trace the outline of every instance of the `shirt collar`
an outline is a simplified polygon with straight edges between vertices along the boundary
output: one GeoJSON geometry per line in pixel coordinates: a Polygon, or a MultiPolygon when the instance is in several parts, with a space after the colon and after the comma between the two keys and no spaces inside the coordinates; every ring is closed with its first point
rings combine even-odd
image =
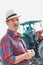
{"type": "Polygon", "coordinates": [[[22,37],[19,35],[21,34],[17,32],[17,35],[14,34],[12,30],[8,29],[7,31],[7,35],[8,34],[12,37],[22,37]]]}

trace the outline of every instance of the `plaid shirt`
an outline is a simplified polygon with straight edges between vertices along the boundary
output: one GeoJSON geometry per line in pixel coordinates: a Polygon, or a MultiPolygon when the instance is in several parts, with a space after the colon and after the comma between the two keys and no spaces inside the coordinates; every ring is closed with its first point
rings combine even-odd
{"type": "Polygon", "coordinates": [[[30,65],[30,61],[28,60],[24,60],[19,63],[15,64],[14,63],[16,59],[16,56],[20,55],[26,52],[27,51],[25,45],[22,40],[22,37],[21,39],[19,32],[17,36],[15,36],[11,30],[8,30],[5,36],[3,37],[1,41],[2,45],[2,59],[3,65],[30,65]]]}
{"type": "Polygon", "coordinates": [[[0,41],[0,62],[1,60],[2,51],[1,48],[1,39],[0,41]]]}

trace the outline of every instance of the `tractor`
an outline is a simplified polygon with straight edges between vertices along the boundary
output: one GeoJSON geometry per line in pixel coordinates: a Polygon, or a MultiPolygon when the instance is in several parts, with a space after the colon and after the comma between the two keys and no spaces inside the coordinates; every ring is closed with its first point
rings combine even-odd
{"type": "Polygon", "coordinates": [[[21,36],[26,44],[27,49],[34,49],[36,53],[35,56],[39,56],[40,58],[43,58],[43,25],[42,25],[41,20],[32,20],[32,21],[26,21],[26,22],[20,24],[20,27],[19,27],[20,29],[19,30],[21,34],[21,36]],[[21,29],[23,30],[21,31],[21,29]],[[22,33],[21,32],[22,32],[22,33]]]}

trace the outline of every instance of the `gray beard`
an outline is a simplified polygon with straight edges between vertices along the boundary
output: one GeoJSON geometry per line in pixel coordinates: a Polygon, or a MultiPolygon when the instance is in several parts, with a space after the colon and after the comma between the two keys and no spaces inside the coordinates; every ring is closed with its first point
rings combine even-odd
{"type": "Polygon", "coordinates": [[[15,29],[17,28],[8,28],[13,31],[19,31],[15,29]]]}

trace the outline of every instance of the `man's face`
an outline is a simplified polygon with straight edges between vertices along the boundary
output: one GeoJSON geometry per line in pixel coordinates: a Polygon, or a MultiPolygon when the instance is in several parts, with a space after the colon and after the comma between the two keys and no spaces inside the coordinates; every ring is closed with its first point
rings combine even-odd
{"type": "Polygon", "coordinates": [[[9,20],[7,21],[9,22],[6,22],[9,28],[14,31],[17,31],[19,26],[19,17],[14,17],[16,18],[13,18],[9,20]]]}

